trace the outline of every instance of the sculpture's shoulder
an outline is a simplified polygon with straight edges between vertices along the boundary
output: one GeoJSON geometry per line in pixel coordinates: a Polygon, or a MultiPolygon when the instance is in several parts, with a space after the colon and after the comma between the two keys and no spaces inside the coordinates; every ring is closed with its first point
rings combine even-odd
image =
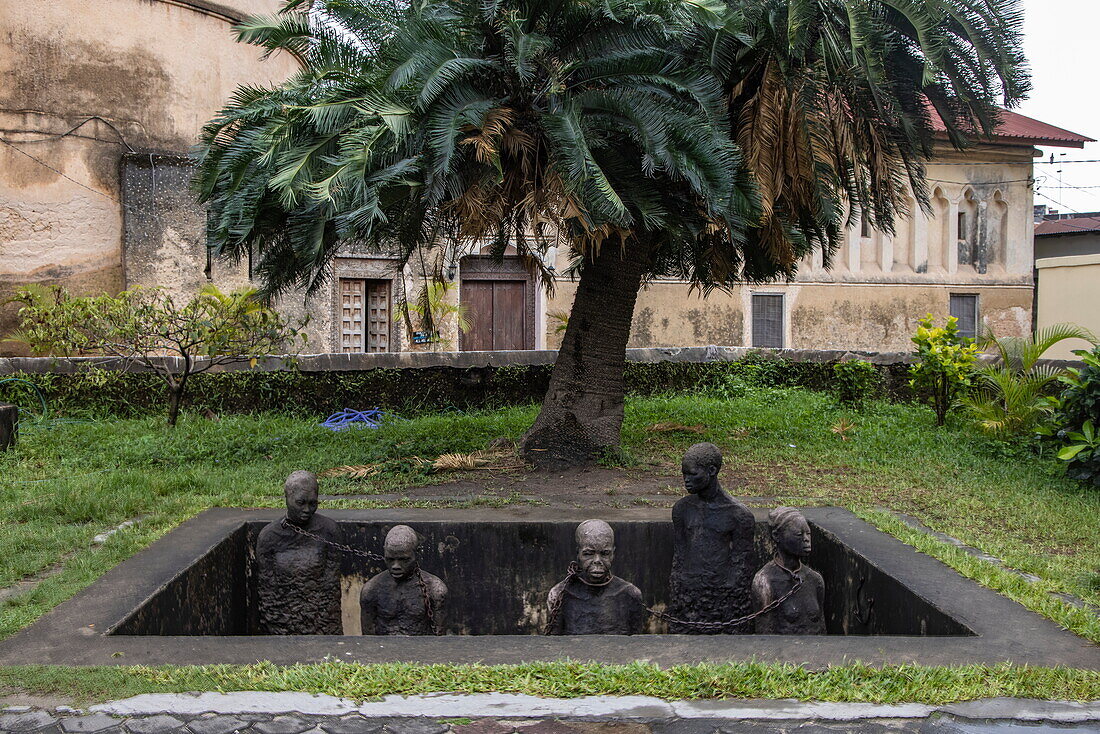
{"type": "Polygon", "coordinates": [[[420,573],[429,594],[434,599],[440,599],[445,598],[448,592],[448,588],[443,580],[431,573],[421,570],[420,573]]]}
{"type": "Polygon", "coordinates": [[[774,560],[764,565],[754,576],[751,586],[752,592],[756,598],[768,600],[772,595],[773,583],[773,578],[777,570],[774,560]]]}
{"type": "Polygon", "coordinates": [[[611,590],[614,594],[626,596],[641,601],[642,596],[639,588],[633,584],[617,576],[614,578],[613,587],[611,590]]]}
{"type": "Polygon", "coordinates": [[[750,509],[743,503],[739,500],[723,490],[725,511],[735,519],[740,524],[755,526],[755,517],[750,509]]]}
{"type": "Polygon", "coordinates": [[[822,575],[817,571],[811,567],[803,564],[800,575],[803,579],[803,583],[811,587],[816,589],[824,587],[824,581],[822,575]]]}
{"type": "Polygon", "coordinates": [[[282,538],[283,532],[280,519],[271,522],[262,528],[257,537],[256,545],[256,549],[258,553],[262,552],[282,538]]]}
{"type": "Polygon", "coordinates": [[[311,519],[308,530],[312,533],[330,540],[339,541],[342,537],[342,532],[339,525],[335,520],[323,515],[315,514],[311,519]]]}
{"type": "Polygon", "coordinates": [[[363,586],[360,593],[360,597],[361,601],[373,601],[395,585],[392,575],[387,571],[383,571],[370,578],[363,586]]]}
{"type": "Polygon", "coordinates": [[[561,581],[550,589],[547,596],[548,604],[552,607],[561,602],[570,586],[573,582],[573,578],[568,578],[561,581]]]}

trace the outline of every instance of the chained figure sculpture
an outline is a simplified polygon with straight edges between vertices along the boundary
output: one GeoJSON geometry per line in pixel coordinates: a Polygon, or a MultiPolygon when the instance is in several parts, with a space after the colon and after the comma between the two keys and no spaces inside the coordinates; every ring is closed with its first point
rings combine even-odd
{"type": "MultiPolygon", "coordinates": [[[[672,516],[674,534],[673,563],[670,581],[669,613],[675,618],[688,622],[720,622],[747,615],[751,610],[750,586],[754,569],[754,538],[755,520],[750,510],[723,490],[717,477],[723,460],[719,449],[711,442],[692,445],[683,457],[682,471],[685,487],[689,494],[673,505],[672,516]]],[[[670,632],[682,634],[747,633],[751,624],[721,628],[699,628],[670,621],[670,632]]]]}
{"type": "Polygon", "coordinates": [[[756,617],[756,632],[760,634],[822,634],[826,632],[823,612],[824,588],[822,576],[803,562],[811,550],[810,528],[805,518],[797,509],[780,506],[769,513],[770,532],[776,548],[775,557],[755,575],[752,586],[752,593],[755,609],[759,611],[771,605],[776,607],[756,617]]]}
{"type": "Polygon", "coordinates": [[[337,522],[316,513],[318,502],[318,483],[315,475],[306,471],[294,471],[283,484],[287,515],[263,528],[259,534],[255,550],[258,581],[259,623],[263,633],[282,635],[317,634],[338,635],[342,633],[339,552],[329,543],[340,543],[342,535],[337,522]]]}
{"type": "Polygon", "coordinates": [[[547,627],[547,634],[562,635],[612,634],[630,635],[642,632],[646,616],[640,591],[636,586],[612,574],[612,564],[615,552],[614,533],[609,524],[601,520],[586,520],[577,527],[575,537],[578,548],[577,562],[570,565],[570,572],[567,578],[552,588],[548,595],[549,617],[547,627]]]}
{"type": "Polygon", "coordinates": [[[418,559],[419,538],[413,529],[405,525],[397,525],[387,533],[384,543],[384,556],[387,570],[376,575],[363,586],[360,596],[362,635],[439,635],[444,633],[447,587],[441,579],[420,569],[418,559]]]}

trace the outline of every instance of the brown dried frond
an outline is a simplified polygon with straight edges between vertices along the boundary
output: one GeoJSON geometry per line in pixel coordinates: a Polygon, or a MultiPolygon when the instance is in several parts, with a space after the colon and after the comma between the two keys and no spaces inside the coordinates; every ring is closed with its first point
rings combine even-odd
{"type": "Polygon", "coordinates": [[[377,475],[381,470],[380,464],[369,464],[367,465],[347,465],[335,467],[321,472],[317,475],[322,478],[341,477],[347,477],[361,479],[377,475]]]}
{"type": "Polygon", "coordinates": [[[835,424],[831,426],[830,430],[844,441],[850,440],[848,433],[855,429],[855,424],[850,420],[846,418],[840,418],[835,424]]]}
{"type": "Polygon", "coordinates": [[[657,423],[647,427],[646,430],[650,432],[676,432],[700,434],[705,434],[708,430],[703,424],[689,425],[671,421],[657,423]]]}

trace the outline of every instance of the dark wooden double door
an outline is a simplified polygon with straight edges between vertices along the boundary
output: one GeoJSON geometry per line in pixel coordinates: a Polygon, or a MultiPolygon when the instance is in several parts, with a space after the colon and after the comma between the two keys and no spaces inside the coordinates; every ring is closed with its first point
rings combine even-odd
{"type": "Polygon", "coordinates": [[[527,322],[533,316],[528,313],[529,283],[525,280],[491,279],[463,279],[461,285],[461,301],[467,307],[466,315],[472,326],[462,337],[461,346],[462,351],[483,351],[532,349],[534,345],[530,343],[533,331],[527,322]]]}

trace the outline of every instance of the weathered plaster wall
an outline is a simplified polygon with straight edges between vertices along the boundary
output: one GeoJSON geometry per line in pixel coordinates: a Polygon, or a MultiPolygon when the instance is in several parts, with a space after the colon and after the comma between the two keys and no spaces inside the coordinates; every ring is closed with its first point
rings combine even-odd
{"type": "MultiPolygon", "coordinates": [[[[257,287],[250,278],[248,261],[233,264],[215,259],[207,262],[205,240],[205,216],[188,188],[194,170],[187,157],[149,154],[127,154],[122,161],[122,188],[125,205],[123,241],[123,279],[125,286],[162,287],[174,296],[178,303],[185,303],[207,284],[213,284],[225,293],[257,287]]],[[[324,314],[298,293],[281,297],[274,305],[285,315],[295,321],[301,321],[312,312],[323,318],[310,318],[305,331],[310,338],[302,347],[303,351],[327,351],[330,346],[318,337],[326,325],[324,314]]]]}
{"type": "MultiPolygon", "coordinates": [[[[1036,263],[1038,274],[1038,304],[1036,318],[1038,328],[1042,328],[1061,323],[1073,323],[1084,327],[1100,335],[1100,254],[1039,259],[1036,263]]],[[[1053,347],[1044,355],[1052,359],[1077,359],[1072,350],[1089,348],[1089,344],[1082,340],[1066,340],[1053,347]]]]}
{"type": "MultiPolygon", "coordinates": [[[[641,292],[635,312],[629,346],[638,348],[696,346],[700,345],[751,346],[751,294],[783,294],[785,299],[785,347],[795,349],[817,349],[909,351],[919,318],[930,312],[941,320],[949,314],[949,293],[978,294],[981,320],[999,336],[1021,336],[1030,332],[1032,291],[1028,286],[1007,287],[967,285],[963,288],[946,285],[804,284],[782,284],[738,289],[732,294],[715,293],[706,298],[688,293],[686,284],[660,281],[641,292]]],[[[551,309],[568,309],[575,292],[575,284],[560,282],[551,309]]],[[[560,345],[561,334],[547,333],[547,340],[553,349],[560,345]]]]}
{"type": "MultiPolygon", "coordinates": [[[[130,150],[186,153],[195,142],[202,124],[221,106],[239,82],[266,83],[283,79],[297,67],[292,59],[277,56],[261,63],[259,49],[234,42],[230,25],[246,14],[275,11],[279,0],[22,0],[0,5],[0,135],[12,145],[0,145],[0,302],[23,283],[62,283],[75,292],[115,291],[123,287],[121,191],[119,173],[121,153],[130,150]]],[[[14,308],[0,308],[0,335],[13,326],[14,308]]],[[[0,341],[0,353],[14,349],[0,341]]]]}
{"type": "MultiPolygon", "coordinates": [[[[705,344],[752,346],[751,294],[758,293],[784,294],[785,346],[797,349],[909,350],[917,319],[930,312],[941,318],[948,314],[950,293],[979,295],[979,318],[998,335],[1022,335],[1030,332],[1033,300],[1033,196],[1029,183],[1032,148],[985,145],[964,153],[942,150],[926,171],[933,197],[929,212],[911,202],[911,216],[898,219],[894,233],[869,232],[865,237],[860,226],[853,227],[827,264],[819,252],[801,262],[794,282],[737,288],[732,294],[716,293],[704,298],[684,282],[657,280],[639,294],[630,341],[630,347],[677,347],[705,344]]],[[[576,289],[576,282],[560,277],[547,310],[569,312],[576,289]]],[[[551,319],[546,332],[547,347],[556,348],[562,339],[551,319]]],[[[559,272],[569,266],[563,251],[556,262],[559,272]]]]}

